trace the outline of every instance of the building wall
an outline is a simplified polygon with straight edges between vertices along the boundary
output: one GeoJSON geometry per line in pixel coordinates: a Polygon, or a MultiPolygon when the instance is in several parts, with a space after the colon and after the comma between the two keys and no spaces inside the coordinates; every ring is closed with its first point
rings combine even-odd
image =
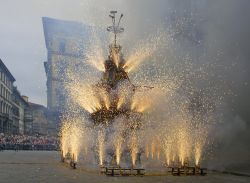
{"type": "Polygon", "coordinates": [[[41,110],[34,110],[33,113],[33,133],[36,134],[36,133],[39,134],[43,134],[43,135],[47,134],[47,126],[48,126],[46,117],[43,111],[41,110]]]}
{"type": "Polygon", "coordinates": [[[44,107],[44,106],[32,103],[29,103],[30,107],[32,111],[33,123],[32,133],[34,134],[47,135],[48,133],[48,127],[47,108],[44,107]]]}
{"type": "Polygon", "coordinates": [[[33,117],[32,110],[29,108],[27,108],[24,112],[24,122],[25,120],[24,125],[24,134],[31,135],[33,134],[33,117]]]}
{"type": "Polygon", "coordinates": [[[20,117],[19,122],[19,134],[24,134],[24,130],[25,120],[24,116],[25,106],[21,106],[19,109],[19,113],[20,117]]]}
{"type": "MultiPolygon", "coordinates": [[[[12,115],[12,97],[13,83],[15,80],[14,78],[8,70],[1,60],[0,61],[0,133],[12,133],[13,124],[12,115]]],[[[14,128],[16,127],[15,125],[14,128]]]]}
{"type": "MultiPolygon", "coordinates": [[[[17,87],[14,87],[13,84],[15,80],[7,68],[0,59],[0,133],[13,134],[28,134],[26,135],[41,134],[46,135],[48,132],[48,124],[47,115],[48,111],[45,107],[41,105],[28,102],[28,97],[24,96],[21,96],[20,92],[17,89],[17,87]]],[[[53,128],[52,128],[49,130],[53,132],[53,128]]]]}
{"type": "Polygon", "coordinates": [[[27,111],[29,107],[27,100],[26,102],[23,97],[22,97],[20,93],[15,86],[13,89],[12,100],[12,104],[13,120],[13,124],[15,127],[12,133],[17,134],[24,134],[25,118],[24,114],[26,109],[27,111]]]}
{"type": "Polygon", "coordinates": [[[90,34],[90,27],[77,22],[59,20],[45,17],[43,17],[43,23],[44,31],[46,46],[48,52],[47,59],[48,59],[45,63],[45,67],[47,78],[47,106],[49,110],[55,111],[59,111],[63,110],[64,103],[65,99],[64,87],[64,83],[67,79],[67,72],[73,68],[78,63],[84,61],[85,46],[89,42],[88,38],[90,34]]]}
{"type": "Polygon", "coordinates": [[[19,110],[18,106],[14,103],[13,102],[12,109],[13,114],[12,117],[12,122],[13,120],[12,124],[13,122],[12,129],[12,133],[14,134],[18,134],[19,132],[19,119],[20,121],[19,116],[19,110]]]}

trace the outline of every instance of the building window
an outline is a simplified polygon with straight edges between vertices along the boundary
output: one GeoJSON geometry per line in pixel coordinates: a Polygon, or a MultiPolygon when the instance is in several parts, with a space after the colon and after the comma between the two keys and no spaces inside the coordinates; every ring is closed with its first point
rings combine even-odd
{"type": "Polygon", "coordinates": [[[64,53],[65,51],[65,46],[66,48],[65,43],[65,41],[61,41],[59,45],[59,51],[60,53],[64,53]]]}

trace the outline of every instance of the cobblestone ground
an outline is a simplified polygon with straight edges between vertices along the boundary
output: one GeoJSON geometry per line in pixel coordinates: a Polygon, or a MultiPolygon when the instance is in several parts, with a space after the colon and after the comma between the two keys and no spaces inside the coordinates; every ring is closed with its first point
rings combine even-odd
{"type": "Polygon", "coordinates": [[[222,182],[229,183],[250,183],[250,177],[230,175],[228,174],[210,173],[206,176],[198,176],[194,177],[190,176],[184,176],[180,177],[172,176],[155,176],[133,177],[108,177],[92,172],[87,172],[82,169],[73,170],[63,164],[59,163],[60,155],[56,152],[21,151],[17,152],[11,151],[0,152],[0,183],[67,183],[75,183],[82,182],[86,183],[90,182],[93,183],[98,182],[102,183],[109,182],[136,182],[138,183],[143,182],[169,183],[173,182],[184,183],[197,183],[224,183],[222,182]]]}

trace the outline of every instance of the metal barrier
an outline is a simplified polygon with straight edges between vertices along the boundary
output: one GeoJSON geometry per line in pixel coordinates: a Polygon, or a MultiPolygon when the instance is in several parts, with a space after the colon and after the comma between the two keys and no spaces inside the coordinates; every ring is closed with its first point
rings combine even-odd
{"type": "Polygon", "coordinates": [[[202,168],[195,166],[194,167],[190,166],[183,166],[179,167],[168,167],[168,172],[172,174],[173,175],[179,176],[182,175],[201,175],[203,176],[207,174],[207,170],[206,168],[202,168]]]}
{"type": "Polygon", "coordinates": [[[100,167],[101,174],[102,173],[108,176],[144,176],[145,174],[145,169],[141,168],[124,168],[117,166],[104,166],[100,167]]]}

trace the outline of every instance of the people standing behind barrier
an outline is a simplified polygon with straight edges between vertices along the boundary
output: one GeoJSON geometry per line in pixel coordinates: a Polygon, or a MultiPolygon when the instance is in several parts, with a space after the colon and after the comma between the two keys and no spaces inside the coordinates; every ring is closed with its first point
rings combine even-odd
{"type": "Polygon", "coordinates": [[[10,135],[0,134],[0,151],[7,150],[16,150],[14,151],[23,150],[57,150],[59,142],[58,143],[58,138],[53,136],[43,136],[37,135],[33,136],[23,135],[10,135]]]}

